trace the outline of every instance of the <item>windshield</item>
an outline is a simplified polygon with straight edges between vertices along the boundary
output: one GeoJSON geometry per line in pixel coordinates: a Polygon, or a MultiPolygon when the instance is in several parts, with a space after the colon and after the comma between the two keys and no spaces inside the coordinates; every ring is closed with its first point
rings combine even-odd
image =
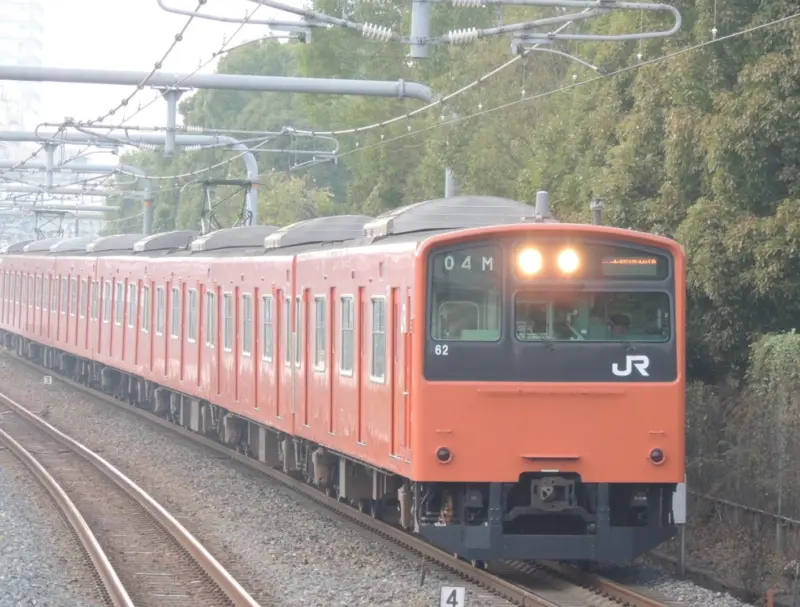
{"type": "Polygon", "coordinates": [[[443,341],[496,341],[500,340],[502,278],[500,248],[491,246],[466,247],[437,254],[433,258],[432,270],[430,331],[433,339],[443,341]]]}
{"type": "Polygon", "coordinates": [[[550,340],[555,341],[651,341],[662,342],[670,340],[670,301],[667,294],[658,292],[524,292],[516,294],[514,306],[514,318],[516,338],[522,341],[550,340]]]}

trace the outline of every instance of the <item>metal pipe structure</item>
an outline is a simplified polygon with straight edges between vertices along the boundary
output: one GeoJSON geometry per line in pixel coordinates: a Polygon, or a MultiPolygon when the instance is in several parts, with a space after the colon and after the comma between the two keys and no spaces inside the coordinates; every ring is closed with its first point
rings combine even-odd
{"type": "Polygon", "coordinates": [[[108,197],[120,195],[131,198],[139,198],[135,196],[132,196],[133,192],[123,192],[118,190],[102,188],[90,189],[59,187],[48,188],[44,186],[27,185],[0,183],[0,192],[21,193],[36,193],[59,194],[75,196],[89,196],[108,197]]]}
{"type": "MultiPolygon", "coordinates": [[[[403,81],[381,81],[221,74],[181,74],[160,72],[150,75],[146,72],[100,70],[76,68],[60,68],[33,66],[0,65],[0,80],[39,82],[51,82],[140,86],[143,81],[153,88],[161,89],[167,101],[167,125],[175,124],[177,120],[177,101],[180,91],[188,89],[202,89],[342,95],[408,98],[429,102],[434,98],[431,88],[418,83],[403,81]]],[[[174,127],[169,131],[164,150],[169,155],[175,146],[174,127]]]]}
{"type": "Polygon", "coordinates": [[[29,210],[53,212],[66,211],[81,211],[101,213],[106,213],[112,211],[117,211],[120,207],[115,206],[97,205],[55,205],[39,202],[8,202],[0,200],[0,210],[7,211],[13,209],[29,210]]]}
{"type": "MultiPolygon", "coordinates": [[[[234,138],[222,135],[201,135],[175,134],[176,143],[183,146],[228,144],[232,149],[241,152],[247,172],[247,177],[251,184],[247,199],[247,207],[251,218],[251,225],[258,224],[258,193],[259,171],[255,155],[243,144],[234,138]]],[[[108,136],[98,133],[84,131],[62,133],[54,132],[24,132],[0,131],[0,141],[20,142],[45,141],[58,145],[66,143],[95,144],[108,141],[108,136]]],[[[126,142],[134,143],[165,144],[167,135],[163,133],[127,133],[126,142]]],[[[152,192],[147,181],[144,196],[145,200],[144,207],[145,218],[144,225],[145,235],[149,235],[149,227],[152,223],[152,192]],[[148,225],[148,215],[151,221],[148,225]]],[[[118,169],[118,172],[126,173],[126,171],[118,169]]]]}
{"type": "Polygon", "coordinates": [[[138,86],[144,79],[152,87],[249,91],[317,94],[330,95],[346,95],[406,98],[429,102],[434,98],[431,88],[415,82],[361,80],[219,74],[179,74],[160,71],[149,77],[147,72],[101,70],[89,69],[2,65],[0,69],[0,80],[39,82],[54,82],[138,86]]]}
{"type": "Polygon", "coordinates": [[[453,172],[450,168],[445,168],[445,198],[453,197],[457,195],[457,186],[453,172]]]}
{"type": "MultiPolygon", "coordinates": [[[[153,194],[151,182],[146,177],[146,173],[137,167],[123,164],[116,165],[106,164],[82,164],[69,162],[59,165],[53,165],[49,156],[47,162],[28,161],[21,165],[12,161],[6,161],[0,160],[0,169],[16,167],[20,171],[25,169],[40,170],[46,170],[48,175],[45,188],[47,192],[51,193],[53,184],[52,176],[54,172],[59,172],[111,174],[115,173],[130,174],[135,176],[140,180],[144,199],[143,204],[143,212],[144,216],[143,231],[145,235],[150,235],[152,226],[152,210],[153,194]]],[[[56,146],[48,145],[47,150],[53,150],[56,146]]],[[[7,177],[13,175],[6,173],[7,177]]],[[[13,177],[17,177],[15,172],[13,177]]]]}

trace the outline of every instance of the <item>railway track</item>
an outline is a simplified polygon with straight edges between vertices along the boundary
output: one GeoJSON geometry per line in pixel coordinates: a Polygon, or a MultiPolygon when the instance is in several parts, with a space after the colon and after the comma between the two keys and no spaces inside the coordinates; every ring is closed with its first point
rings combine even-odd
{"type": "MultiPolygon", "coordinates": [[[[95,453],[68,437],[16,402],[0,393],[0,442],[21,460],[48,492],[72,528],[102,585],[101,592],[106,603],[118,607],[241,606],[258,607],[259,603],[163,508],[122,473],[95,453]]],[[[261,605],[278,605],[261,601],[261,605]]]]}
{"type": "MultiPolygon", "coordinates": [[[[52,371],[47,371],[54,373],[54,377],[69,386],[167,429],[261,473],[314,503],[318,507],[370,532],[451,572],[473,585],[486,590],[499,607],[508,605],[554,607],[670,607],[682,605],[649,589],[629,587],[561,563],[511,561],[498,563],[489,570],[478,569],[465,561],[444,552],[419,538],[328,496],[320,490],[210,439],[199,435],[145,410],[133,407],[124,402],[64,377],[52,371]]],[[[41,372],[41,367],[12,353],[4,352],[7,356],[41,372]]],[[[487,601],[487,592],[482,592],[482,600],[487,601]]],[[[0,406],[4,400],[0,394],[0,406]]]]}

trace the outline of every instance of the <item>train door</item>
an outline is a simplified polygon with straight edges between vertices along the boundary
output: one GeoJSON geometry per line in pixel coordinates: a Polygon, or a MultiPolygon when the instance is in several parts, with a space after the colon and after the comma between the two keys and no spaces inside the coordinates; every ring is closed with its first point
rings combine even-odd
{"type": "Polygon", "coordinates": [[[407,461],[411,459],[410,445],[411,425],[411,394],[413,389],[411,368],[412,362],[411,303],[410,289],[407,288],[404,304],[401,310],[401,335],[403,342],[403,356],[401,366],[403,379],[401,389],[401,396],[400,419],[402,423],[399,434],[399,438],[403,454],[407,461]]]}
{"type": "Polygon", "coordinates": [[[326,338],[328,345],[327,379],[328,397],[328,433],[332,435],[335,434],[335,409],[334,404],[335,396],[334,383],[336,378],[334,369],[335,370],[337,366],[337,356],[336,337],[339,333],[337,327],[337,304],[336,291],[335,287],[331,287],[329,293],[327,315],[328,313],[328,334],[326,338]]]}
{"type": "Polygon", "coordinates": [[[358,287],[358,294],[357,312],[358,316],[357,367],[358,414],[357,441],[360,444],[364,444],[365,433],[364,428],[365,421],[364,410],[365,375],[364,370],[366,366],[365,361],[366,355],[366,333],[367,327],[366,320],[364,296],[364,287],[358,287]]]}
{"type": "Polygon", "coordinates": [[[308,289],[300,289],[301,294],[297,301],[298,309],[298,346],[300,349],[300,355],[297,362],[297,372],[301,374],[302,380],[302,391],[301,402],[303,406],[303,423],[306,427],[310,425],[309,412],[309,380],[313,367],[313,361],[309,357],[313,351],[311,346],[308,345],[314,337],[315,333],[308,313],[309,305],[308,289]]]}
{"type": "Polygon", "coordinates": [[[398,288],[391,288],[391,322],[389,334],[390,335],[388,380],[391,387],[390,403],[391,419],[391,455],[398,455],[399,451],[400,433],[402,429],[402,414],[398,415],[402,408],[403,397],[402,393],[404,384],[401,380],[403,375],[397,373],[397,369],[403,369],[402,337],[401,330],[401,306],[398,288]]]}

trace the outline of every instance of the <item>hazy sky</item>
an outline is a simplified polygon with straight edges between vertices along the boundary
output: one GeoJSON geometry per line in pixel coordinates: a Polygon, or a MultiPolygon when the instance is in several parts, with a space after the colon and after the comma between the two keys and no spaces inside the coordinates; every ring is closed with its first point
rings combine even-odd
{"type": "MultiPolygon", "coordinates": [[[[187,17],[164,12],[154,0],[43,0],[45,12],[45,39],[43,65],[51,67],[74,67],[119,70],[149,71],[169,46],[175,35],[183,26],[187,17]]],[[[114,106],[133,89],[128,87],[77,84],[43,83],[41,87],[42,99],[41,121],[56,122],[68,115],[78,120],[94,119],[114,106]]],[[[173,72],[191,72],[221,47],[224,36],[230,37],[239,25],[196,19],[163,66],[163,70],[173,72]]],[[[230,17],[241,17],[258,5],[244,0],[209,0],[202,12],[230,17]]],[[[165,125],[166,103],[160,99],[128,123],[142,125],[165,125]]],[[[247,25],[239,32],[234,43],[262,37],[268,33],[265,26],[247,25]]],[[[289,14],[261,7],[254,18],[297,18],[289,14]]],[[[164,0],[166,5],[191,11],[197,4],[196,0],[164,0]]],[[[139,93],[131,105],[135,110],[139,102],[147,103],[158,93],[147,88],[139,93]]],[[[201,72],[214,72],[215,62],[204,68],[201,72]]]]}

